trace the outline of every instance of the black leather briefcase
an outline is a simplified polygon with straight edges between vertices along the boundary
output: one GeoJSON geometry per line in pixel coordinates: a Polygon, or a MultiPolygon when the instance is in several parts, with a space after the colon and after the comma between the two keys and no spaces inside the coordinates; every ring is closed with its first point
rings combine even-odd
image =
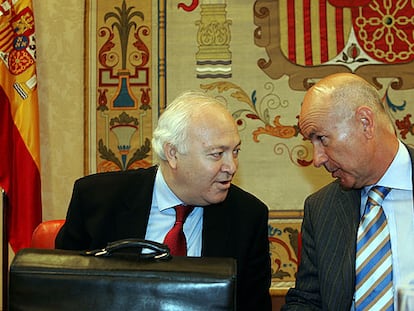
{"type": "Polygon", "coordinates": [[[18,310],[69,310],[73,311],[88,310],[169,310],[235,310],[236,274],[236,264],[234,259],[227,258],[171,257],[168,249],[165,245],[143,240],[124,240],[109,244],[105,249],[84,253],[73,251],[38,249],[23,249],[17,253],[10,267],[9,306],[11,311],[18,310]],[[150,253],[139,255],[123,252],[131,247],[148,248],[150,253]]]}

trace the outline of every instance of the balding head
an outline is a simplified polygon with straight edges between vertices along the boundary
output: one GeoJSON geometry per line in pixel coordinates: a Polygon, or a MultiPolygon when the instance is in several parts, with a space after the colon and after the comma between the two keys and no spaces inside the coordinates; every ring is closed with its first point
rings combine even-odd
{"type": "Polygon", "coordinates": [[[382,105],[381,99],[375,88],[362,78],[354,74],[346,73],[339,73],[324,78],[311,87],[305,95],[299,118],[299,126],[304,137],[312,142],[314,149],[313,161],[315,166],[323,166],[330,172],[334,178],[338,178],[343,186],[350,188],[358,188],[376,182],[383,174],[398,150],[398,142],[391,122],[382,105]]]}

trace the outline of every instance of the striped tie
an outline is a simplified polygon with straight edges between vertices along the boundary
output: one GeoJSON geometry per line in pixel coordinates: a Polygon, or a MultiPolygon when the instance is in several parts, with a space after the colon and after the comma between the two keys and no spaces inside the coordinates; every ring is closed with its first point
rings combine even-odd
{"type": "Polygon", "coordinates": [[[385,215],[381,206],[382,202],[391,189],[380,186],[375,186],[369,192],[364,214],[361,219],[358,231],[357,246],[356,269],[356,281],[355,302],[356,310],[394,310],[393,303],[392,270],[391,245],[389,231],[385,215]]]}

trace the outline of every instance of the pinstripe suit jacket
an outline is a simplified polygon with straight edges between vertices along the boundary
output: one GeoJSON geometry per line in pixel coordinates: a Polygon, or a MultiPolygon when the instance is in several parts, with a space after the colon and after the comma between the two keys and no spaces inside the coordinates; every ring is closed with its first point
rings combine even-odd
{"type": "MultiPolygon", "coordinates": [[[[155,167],[144,169],[96,174],[84,177],[75,182],[65,224],[56,238],[56,248],[78,250],[105,248],[108,242],[129,238],[140,238],[144,240],[149,217],[156,171],[155,167]]],[[[232,184],[225,201],[204,208],[202,242],[202,256],[211,257],[229,257],[237,259],[237,310],[271,310],[271,305],[269,290],[271,276],[268,236],[268,210],[266,205],[257,198],[232,184]]]]}
{"type": "MultiPolygon", "coordinates": [[[[302,250],[300,267],[298,271],[295,288],[290,289],[286,297],[286,303],[281,310],[286,311],[296,310],[300,311],[313,310],[350,311],[354,292],[355,280],[356,239],[360,215],[359,210],[361,194],[360,190],[343,190],[336,180],[310,196],[305,200],[302,230],[302,250]]],[[[407,147],[410,154],[413,167],[414,150],[407,147]]]]}

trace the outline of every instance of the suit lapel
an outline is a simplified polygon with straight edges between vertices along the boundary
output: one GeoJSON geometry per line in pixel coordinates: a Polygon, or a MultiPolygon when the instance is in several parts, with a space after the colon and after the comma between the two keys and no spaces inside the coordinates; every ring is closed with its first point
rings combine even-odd
{"type": "Polygon", "coordinates": [[[122,212],[114,214],[116,215],[117,230],[120,236],[125,237],[145,238],[146,232],[152,201],[153,188],[155,180],[156,170],[155,168],[150,168],[142,173],[131,176],[125,185],[121,185],[125,188],[125,195],[119,202],[120,206],[119,207],[122,212]]]}
{"type": "Polygon", "coordinates": [[[344,256],[342,262],[343,267],[339,271],[351,271],[351,273],[343,273],[342,276],[344,288],[348,284],[348,293],[353,293],[354,282],[355,278],[356,243],[357,233],[360,216],[360,190],[348,190],[350,191],[341,190],[341,196],[338,200],[339,209],[338,210],[338,216],[339,220],[342,224],[343,231],[341,234],[339,242],[343,249],[344,256]],[[349,288],[349,284],[353,285],[349,288]]]}
{"type": "Polygon", "coordinates": [[[342,225],[341,227],[345,230],[345,236],[350,236],[350,234],[356,234],[359,222],[360,216],[360,190],[346,190],[340,189],[340,196],[337,197],[337,204],[338,208],[337,213],[338,218],[342,225]]]}
{"type": "Polygon", "coordinates": [[[204,208],[202,243],[202,256],[211,256],[209,257],[218,256],[230,252],[231,247],[230,238],[230,234],[232,225],[231,220],[231,212],[227,200],[219,204],[210,205],[204,208]]]}

